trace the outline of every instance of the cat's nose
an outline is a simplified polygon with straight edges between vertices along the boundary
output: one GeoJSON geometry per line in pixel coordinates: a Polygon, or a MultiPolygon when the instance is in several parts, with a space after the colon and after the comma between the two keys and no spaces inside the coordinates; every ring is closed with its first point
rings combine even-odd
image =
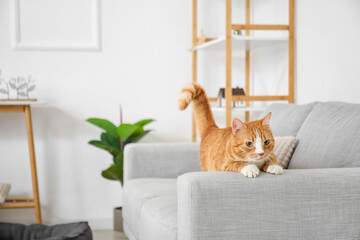
{"type": "Polygon", "coordinates": [[[260,156],[263,156],[265,154],[263,153],[259,153],[260,156]]]}

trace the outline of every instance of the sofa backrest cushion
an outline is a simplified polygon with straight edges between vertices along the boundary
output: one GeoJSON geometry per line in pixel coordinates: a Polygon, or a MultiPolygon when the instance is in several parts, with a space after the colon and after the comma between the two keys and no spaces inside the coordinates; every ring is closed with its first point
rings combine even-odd
{"type": "Polygon", "coordinates": [[[270,126],[272,130],[274,136],[296,136],[301,126],[308,115],[317,103],[316,102],[304,105],[286,104],[273,104],[269,106],[266,110],[261,113],[259,119],[265,117],[267,113],[272,112],[271,121],[270,126]]]}
{"type": "Polygon", "coordinates": [[[360,167],[360,104],[353,104],[337,102],[318,103],[308,116],[299,131],[296,137],[299,141],[289,166],[289,168],[326,168],[349,167],[360,167]]]}

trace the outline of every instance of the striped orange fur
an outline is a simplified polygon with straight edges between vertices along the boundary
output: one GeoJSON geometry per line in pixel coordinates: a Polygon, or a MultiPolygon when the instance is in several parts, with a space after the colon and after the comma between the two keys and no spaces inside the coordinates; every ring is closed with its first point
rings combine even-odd
{"type": "Polygon", "coordinates": [[[181,92],[178,102],[179,109],[184,111],[191,102],[195,116],[196,124],[201,137],[200,158],[202,171],[237,171],[248,177],[256,177],[261,170],[274,174],[280,174],[284,171],[278,164],[276,156],[273,152],[275,142],[270,127],[271,112],[262,119],[244,123],[237,118],[233,119],[232,127],[224,128],[220,129],[216,124],[204,89],[199,84],[191,83],[186,86],[181,92]]]}

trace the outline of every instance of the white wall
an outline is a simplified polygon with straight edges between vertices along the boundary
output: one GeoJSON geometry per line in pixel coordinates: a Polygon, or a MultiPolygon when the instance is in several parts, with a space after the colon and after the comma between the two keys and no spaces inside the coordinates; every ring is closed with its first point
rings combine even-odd
{"type": "MultiPolygon", "coordinates": [[[[47,101],[47,106],[33,108],[33,118],[39,183],[43,217],[45,223],[55,223],[82,220],[88,220],[94,228],[112,227],[112,208],[122,204],[120,183],[108,181],[100,176],[101,171],[109,166],[112,160],[110,155],[87,144],[89,140],[99,137],[100,130],[84,121],[90,117],[102,117],[119,122],[119,102],[123,107],[124,122],[133,122],[146,118],[153,118],[157,121],[148,127],[155,130],[143,141],[188,141],[190,134],[190,112],[183,113],[177,110],[177,96],[180,90],[189,80],[191,75],[188,48],[191,37],[190,22],[190,3],[179,1],[158,0],[152,1],[129,1],[107,0],[101,1],[102,50],[98,52],[68,51],[13,51],[11,47],[11,0],[0,0],[0,67],[3,76],[7,79],[14,76],[31,74],[37,81],[37,88],[34,95],[38,98],[47,101]]],[[[0,151],[1,155],[0,182],[12,182],[11,195],[31,196],[31,186],[24,118],[21,114],[0,114],[0,151]]],[[[33,222],[33,210],[0,210],[0,221],[12,221],[33,222]]]]}
{"type": "MultiPolygon", "coordinates": [[[[119,102],[123,105],[124,120],[130,122],[149,117],[156,119],[155,123],[148,126],[155,130],[143,141],[190,141],[190,111],[183,112],[177,111],[177,97],[182,86],[191,81],[191,55],[187,50],[191,45],[191,1],[160,0],[148,1],[101,0],[101,52],[73,51],[13,51],[12,46],[12,29],[11,0],[0,0],[0,68],[5,79],[15,76],[31,74],[38,81],[34,96],[47,102],[47,106],[33,108],[33,115],[40,195],[44,222],[50,224],[82,220],[88,220],[93,228],[111,228],[112,208],[121,205],[121,189],[118,183],[103,179],[100,175],[101,170],[109,166],[111,159],[108,154],[88,145],[87,141],[98,136],[99,130],[84,121],[87,117],[104,117],[116,122],[119,118],[119,102]]],[[[296,3],[296,87],[298,103],[335,100],[360,103],[360,95],[356,92],[360,87],[359,75],[360,37],[360,2],[355,0],[337,1],[303,0],[296,3]]],[[[0,182],[12,182],[11,196],[31,196],[30,173],[23,115],[13,113],[0,115],[0,182]]],[[[253,81],[261,93],[264,80],[276,94],[286,90],[286,62],[282,61],[288,52],[283,48],[257,53],[253,69],[253,81]],[[261,71],[255,67],[261,64],[261,71]]],[[[223,85],[223,53],[201,53],[199,71],[200,81],[206,83],[210,92],[223,85]]],[[[286,1],[273,0],[275,5],[285,13],[279,15],[274,8],[257,0],[252,3],[259,7],[252,19],[257,23],[271,21],[282,23],[287,20],[286,1]],[[264,17],[263,13],[269,13],[269,17],[264,17]]],[[[200,21],[209,36],[221,33],[217,25],[210,22],[223,16],[222,1],[214,1],[211,7],[218,9],[218,13],[200,16],[200,21]]],[[[19,221],[27,223],[34,222],[33,210],[0,210],[0,221],[19,221]]],[[[241,69],[233,71],[240,84],[243,73],[241,69]]],[[[241,66],[243,60],[241,55],[236,55],[233,60],[241,66]]],[[[36,33],[29,31],[29,39],[36,37],[36,33]]],[[[35,7],[43,0],[36,0],[31,6],[35,7]]],[[[234,3],[241,8],[244,2],[234,3]]],[[[234,17],[238,22],[243,20],[239,17],[234,17]]],[[[78,39],[87,36],[85,32],[78,39]]]]}
{"type": "Polygon", "coordinates": [[[296,58],[297,68],[296,72],[297,82],[297,102],[304,103],[314,101],[345,101],[349,102],[360,103],[360,43],[360,1],[354,0],[339,1],[333,0],[328,1],[324,0],[319,0],[315,1],[297,1],[297,45],[296,58]]]}

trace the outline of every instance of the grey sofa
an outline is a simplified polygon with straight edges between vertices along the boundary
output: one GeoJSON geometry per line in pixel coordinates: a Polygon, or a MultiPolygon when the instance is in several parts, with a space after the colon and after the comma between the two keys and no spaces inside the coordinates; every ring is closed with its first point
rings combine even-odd
{"type": "Polygon", "coordinates": [[[217,239],[221,240],[244,239],[360,239],[360,105],[335,102],[301,105],[276,104],[271,106],[262,114],[272,111],[272,127],[274,136],[295,136],[300,140],[288,168],[282,175],[270,175],[262,172],[257,178],[247,178],[237,172],[200,172],[199,159],[199,145],[195,143],[169,144],[140,144],[128,145],[125,150],[125,183],[123,195],[123,207],[124,229],[130,240],[206,240],[217,239]]]}

